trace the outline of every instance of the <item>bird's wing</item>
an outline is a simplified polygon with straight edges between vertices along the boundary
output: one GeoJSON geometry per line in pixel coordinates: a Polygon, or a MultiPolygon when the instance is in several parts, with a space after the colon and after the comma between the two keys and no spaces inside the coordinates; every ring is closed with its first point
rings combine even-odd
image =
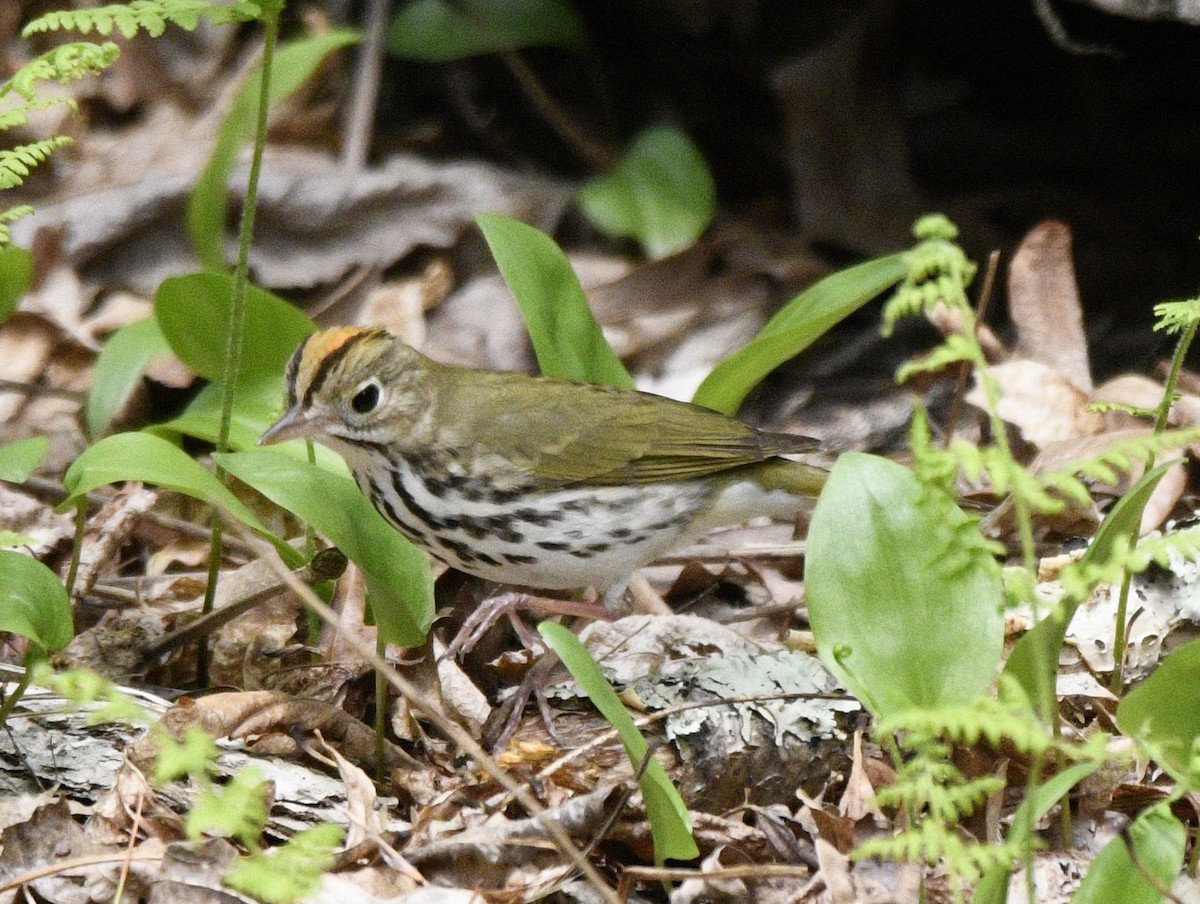
{"type": "Polygon", "coordinates": [[[812,451],[819,443],[806,437],[767,433],[713,411],[651,395],[580,384],[533,380],[516,393],[511,383],[503,388],[505,405],[487,404],[488,415],[474,423],[473,435],[482,448],[509,458],[524,471],[536,473],[542,486],[634,484],[700,477],[792,452],[812,451]]]}

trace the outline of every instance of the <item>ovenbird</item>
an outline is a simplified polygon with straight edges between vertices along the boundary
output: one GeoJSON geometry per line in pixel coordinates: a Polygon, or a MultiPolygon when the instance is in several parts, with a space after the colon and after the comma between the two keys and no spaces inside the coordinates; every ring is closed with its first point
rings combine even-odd
{"type": "Polygon", "coordinates": [[[318,332],[304,341],[291,358],[286,375],[287,411],[259,440],[264,444],[307,436],[343,455],[363,493],[395,528],[442,561],[469,574],[503,583],[558,590],[592,586],[605,591],[605,603],[615,603],[634,570],[713,529],[766,515],[789,520],[822,488],[825,471],[778,456],[815,449],[813,439],[762,431],[705,408],[649,394],[551,378],[451,367],[432,361],[381,329],[342,327],[318,332]]]}

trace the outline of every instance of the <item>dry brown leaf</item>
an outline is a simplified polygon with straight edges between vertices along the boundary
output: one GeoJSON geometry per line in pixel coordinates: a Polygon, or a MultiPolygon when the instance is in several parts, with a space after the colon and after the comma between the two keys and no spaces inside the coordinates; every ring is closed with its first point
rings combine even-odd
{"type": "MultiPolygon", "coordinates": [[[[408,155],[393,156],[374,169],[346,170],[326,154],[274,147],[267,151],[259,187],[256,237],[250,260],[257,284],[271,289],[304,288],[335,282],[356,267],[386,268],[420,247],[446,248],[457,244],[480,210],[508,214],[551,230],[570,200],[570,186],[483,163],[461,162],[439,163],[408,155]]],[[[192,151],[179,162],[143,166],[138,178],[118,187],[71,194],[64,202],[40,205],[35,214],[14,224],[13,241],[21,245],[38,229],[70,226],[66,252],[86,283],[128,288],[149,296],[165,278],[197,269],[184,228],[184,208],[198,167],[192,151]]],[[[234,204],[239,203],[248,175],[240,167],[229,180],[234,204]]],[[[195,121],[175,126],[183,137],[198,127],[195,121]]],[[[192,144],[205,148],[209,145],[192,137],[192,144]]]]}
{"type": "Polygon", "coordinates": [[[884,818],[874,800],[875,791],[863,766],[862,729],[857,729],[854,734],[851,768],[843,794],[838,804],[838,814],[856,823],[869,815],[882,822],[884,818]]]}
{"type": "Polygon", "coordinates": [[[0,482],[0,524],[3,528],[30,538],[34,543],[25,550],[35,557],[40,558],[49,554],[61,543],[71,538],[74,533],[74,520],[70,515],[56,513],[49,504],[26,494],[4,482],[0,482]]]}
{"type": "MultiPolygon", "coordinates": [[[[1093,435],[1105,428],[1104,416],[1084,409],[1090,400],[1088,395],[1067,378],[1046,364],[1024,359],[1015,359],[989,368],[989,374],[999,383],[1002,394],[998,406],[998,412],[1005,421],[1017,426],[1026,440],[1041,449],[1055,443],[1093,435]]],[[[975,385],[966,396],[966,400],[979,407],[987,407],[981,388],[975,385]]]]}
{"type": "Polygon", "coordinates": [[[90,592],[99,577],[103,566],[113,567],[118,564],[119,554],[143,517],[157,503],[158,493],[135,482],[126,484],[89,521],[85,531],[73,593],[74,600],[80,599],[90,592]]]}
{"type": "MultiPolygon", "coordinates": [[[[23,875],[103,851],[88,838],[82,828],[72,817],[66,800],[62,799],[41,807],[27,820],[10,826],[0,834],[0,886],[18,879],[23,875]]],[[[42,898],[63,904],[94,904],[84,877],[97,869],[74,869],[64,872],[58,872],[29,882],[29,887],[42,898]]]]}
{"type": "Polygon", "coordinates": [[[1090,393],[1092,385],[1082,310],[1071,254],[1072,236],[1064,222],[1044,221],[1027,233],[1014,256],[1009,269],[1008,294],[1009,309],[1018,334],[1015,357],[1044,365],[1083,393],[1090,393]]]}

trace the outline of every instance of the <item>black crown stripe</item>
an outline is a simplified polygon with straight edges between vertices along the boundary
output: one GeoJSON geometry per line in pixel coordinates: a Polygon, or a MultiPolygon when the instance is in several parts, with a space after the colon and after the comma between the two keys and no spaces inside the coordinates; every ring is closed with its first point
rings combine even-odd
{"type": "Polygon", "coordinates": [[[303,403],[306,407],[311,405],[313,397],[320,389],[338,363],[344,359],[353,346],[365,339],[376,335],[375,331],[364,331],[353,334],[343,343],[328,354],[320,362],[309,385],[305,391],[303,403]]]}

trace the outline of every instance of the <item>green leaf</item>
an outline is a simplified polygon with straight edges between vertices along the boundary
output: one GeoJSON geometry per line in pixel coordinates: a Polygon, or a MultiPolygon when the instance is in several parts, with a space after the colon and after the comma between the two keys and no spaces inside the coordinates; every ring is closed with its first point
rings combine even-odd
{"type": "Polygon", "coordinates": [[[253,854],[240,860],[223,880],[230,887],[269,904],[289,904],[302,900],[317,889],[323,874],[332,869],[335,863],[335,851],[341,843],[344,830],[338,825],[322,824],[297,833],[282,846],[253,854]]]}
{"type": "Polygon", "coordinates": [[[22,483],[30,477],[47,453],[49,446],[49,439],[44,436],[35,436],[27,439],[0,446],[0,480],[15,483],[22,483]]]}
{"type": "Polygon", "coordinates": [[[1001,654],[1003,638],[1002,590],[997,566],[984,552],[958,558],[952,568],[944,557],[954,546],[953,532],[969,519],[947,499],[924,497],[921,485],[909,470],[884,458],[848,452],[837,460],[815,509],[808,535],[806,585],[810,621],[822,659],[856,697],[881,718],[909,709],[968,703],[989,689],[1001,654]]]}
{"type": "Polygon", "coordinates": [[[670,127],[658,127],[644,130],[633,142],[614,172],[580,187],[576,196],[585,213],[598,228],[612,236],[633,238],[639,242],[648,256],[658,259],[683,250],[692,245],[708,226],[716,209],[716,189],[704,157],[683,131],[670,127]]]}
{"type": "Polygon", "coordinates": [[[92,385],[88,393],[86,421],[89,435],[96,439],[105,431],[112,420],[124,407],[151,362],[170,353],[170,349],[155,317],[149,317],[120,328],[108,338],[96,361],[92,385]]]}
{"type": "Polygon", "coordinates": [[[64,477],[64,484],[70,495],[59,506],[60,511],[72,507],[87,493],[101,486],[129,481],[140,481],[168,488],[224,509],[261,535],[267,538],[271,536],[256,515],[211,473],[180,449],[162,438],[145,433],[132,432],[117,434],[104,438],[84,451],[70,466],[64,477]]]}
{"type": "MultiPolygon", "coordinates": [[[[1098,760],[1074,765],[1036,785],[1030,795],[1026,796],[1012,818],[1006,842],[1011,845],[1026,846],[1039,821],[1074,787],[1082,780],[1100,769],[1103,763],[1098,760]]],[[[972,904],[1006,904],[1012,869],[1000,865],[989,870],[976,886],[972,904]]]]}
{"type": "Polygon", "coordinates": [[[220,752],[213,738],[197,725],[189,725],[185,730],[181,741],[165,731],[157,740],[158,751],[155,761],[153,780],[157,785],[192,776],[197,777],[211,775],[215,770],[220,752]]]}
{"type": "MultiPolygon", "coordinates": [[[[261,66],[256,66],[241,88],[219,133],[207,166],[199,178],[188,203],[187,217],[189,234],[196,254],[208,270],[223,270],[226,265],[224,254],[226,211],[228,204],[228,183],[241,147],[254,134],[260,82],[261,66]]],[[[282,45],[275,53],[267,107],[273,107],[293,93],[308,81],[324,58],[333,51],[359,40],[358,32],[347,29],[335,29],[327,33],[282,45]]]]}
{"type": "Polygon", "coordinates": [[[407,647],[422,644],[432,621],[433,607],[432,579],[428,559],[380,516],[351,479],[333,474],[273,450],[213,455],[219,464],[240,480],[312,525],[360,567],[367,582],[368,597],[384,642],[407,647]]]}
{"type": "Polygon", "coordinates": [[[58,577],[42,563],[26,555],[6,550],[0,550],[0,632],[10,632],[27,638],[41,655],[63,649],[73,637],[72,611],[66,591],[58,577]]]}
{"type": "MultiPolygon", "coordinates": [[[[284,391],[282,374],[274,378],[240,388],[236,396],[230,427],[229,443],[231,451],[244,451],[256,448],[258,439],[280,415],[284,391]]],[[[170,439],[180,434],[215,444],[218,436],[220,419],[221,387],[218,383],[206,385],[179,416],[167,422],[149,427],[144,431],[170,439]]],[[[314,444],[316,463],[324,469],[343,476],[349,476],[349,469],[338,454],[319,444],[314,444]]],[[[290,442],[275,446],[274,450],[294,458],[307,461],[305,443],[290,442]]]]}
{"type": "Polygon", "coordinates": [[[830,275],[797,296],[765,325],[757,337],[737,352],[717,365],[697,390],[692,402],[731,415],[735,413],[749,391],[773,370],[808,347],[837,323],[867,302],[902,280],[907,272],[907,254],[899,253],[867,262],[830,275]]]}
{"type": "MultiPolygon", "coordinates": [[[[190,369],[208,380],[220,380],[224,375],[227,325],[234,280],[227,274],[203,273],[170,278],[160,285],[155,298],[155,313],[161,330],[172,350],[190,369]]],[[[278,296],[249,285],[246,301],[244,344],[246,350],[237,381],[240,388],[280,377],[294,349],[317,328],[306,315],[278,296]]]]}
{"type": "MultiPolygon", "coordinates": [[[[1005,673],[1016,679],[1032,702],[1039,719],[1048,724],[1057,717],[1056,679],[1061,651],[1067,629],[1080,601],[1074,601],[1059,612],[1051,613],[1016,642],[1005,666],[1005,673]]],[[[1120,537],[1135,537],[1145,507],[1161,479],[1178,462],[1170,461],[1162,464],[1143,475],[1112,508],[1098,529],[1080,564],[1101,563],[1111,558],[1114,544],[1120,537]]]]}
{"type": "Polygon", "coordinates": [[[668,859],[692,860],[700,855],[691,833],[690,821],[685,804],[658,760],[652,757],[647,760],[649,746],[597,664],[577,638],[566,627],[548,620],[539,624],[538,631],[561,660],[598,710],[617,732],[626,750],[635,771],[646,765],[640,779],[640,785],[654,842],[655,862],[660,865],[668,859]]]}
{"type": "Polygon", "coordinates": [[[0,323],[6,321],[16,310],[21,297],[27,292],[32,282],[34,271],[32,258],[29,252],[23,249],[9,246],[0,248],[0,323]]]}
{"type": "Polygon", "coordinates": [[[256,847],[268,814],[269,787],[259,767],[250,766],[236,772],[226,784],[219,786],[210,786],[195,797],[186,818],[185,833],[188,838],[197,839],[209,834],[233,838],[252,848],[256,847]]]}
{"type": "Polygon", "coordinates": [[[536,229],[518,221],[499,215],[485,214],[477,217],[477,222],[526,323],[543,373],[562,378],[632,389],[633,382],[624,366],[608,344],[588,305],[587,298],[566,256],[551,238],[536,229]]]}
{"type": "Polygon", "coordinates": [[[1160,904],[1165,897],[1142,873],[1153,876],[1159,887],[1169,889],[1179,875],[1183,862],[1186,832],[1184,826],[1172,815],[1169,802],[1163,802],[1145,811],[1127,828],[1128,844],[1124,835],[1114,838],[1096,857],[1083,881],[1071,900],[1071,904],[1160,904]]]}
{"type": "Polygon", "coordinates": [[[1145,681],[1126,695],[1117,707],[1117,721],[1122,732],[1145,745],[1155,758],[1177,781],[1186,782],[1189,776],[1193,746],[1200,737],[1200,670],[1200,640],[1194,640],[1172,651],[1145,681]]]}
{"type": "Polygon", "coordinates": [[[428,62],[443,62],[537,46],[557,46],[582,49],[586,42],[582,21],[572,5],[564,0],[467,0],[450,4],[444,0],[414,0],[402,8],[393,19],[388,38],[388,48],[391,53],[404,58],[428,62]]]}
{"type": "Polygon", "coordinates": [[[0,548],[8,548],[31,547],[36,546],[38,541],[35,538],[8,530],[0,530],[0,548]]]}

